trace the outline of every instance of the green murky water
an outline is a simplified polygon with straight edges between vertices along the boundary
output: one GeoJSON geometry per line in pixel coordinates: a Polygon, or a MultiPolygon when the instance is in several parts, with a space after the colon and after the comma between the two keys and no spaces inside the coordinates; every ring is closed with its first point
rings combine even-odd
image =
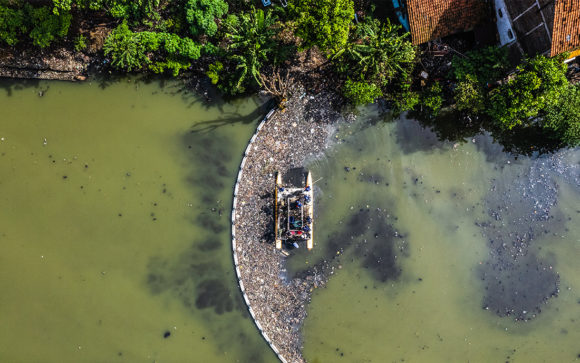
{"type": "MultiPolygon", "coordinates": [[[[207,106],[174,83],[122,81],[92,84],[0,82],[0,111],[0,362],[244,362],[277,361],[247,316],[235,282],[229,246],[229,212],[233,183],[244,147],[262,113],[255,99],[207,106]]],[[[337,138],[345,140],[311,166],[317,182],[317,246],[310,254],[299,249],[289,260],[290,274],[327,259],[336,267],[326,289],[315,289],[304,329],[304,354],[310,362],[572,362],[580,355],[580,269],[576,260],[580,253],[580,196],[577,169],[541,168],[536,160],[506,156],[484,136],[463,144],[442,143],[410,119],[370,126],[365,121],[340,129],[337,138]],[[515,264],[509,261],[513,237],[529,241],[515,264]],[[530,221],[553,197],[557,203],[548,210],[548,219],[530,221]],[[538,306],[538,297],[549,293],[557,276],[559,293],[538,306]],[[497,316],[503,306],[515,307],[511,317],[497,316]],[[523,194],[539,195],[529,204],[523,194]],[[509,293],[501,295],[501,282],[509,293]],[[530,321],[513,321],[518,315],[530,321]]],[[[563,165],[579,166],[580,151],[562,156],[563,165]]],[[[365,120],[377,120],[371,111],[365,120]]]]}
{"type": "Polygon", "coordinates": [[[206,105],[174,83],[132,81],[128,79],[106,83],[30,83],[1,81],[0,91],[0,362],[247,362],[276,361],[249,318],[237,288],[232,266],[229,239],[229,217],[232,189],[242,152],[262,113],[256,100],[249,99],[234,103],[206,105]]]}
{"type": "MultiPolygon", "coordinates": [[[[311,164],[316,178],[323,177],[316,188],[318,208],[317,230],[318,242],[311,255],[299,250],[290,260],[290,272],[303,270],[325,258],[333,258],[334,273],[326,288],[315,290],[304,327],[305,355],[310,362],[568,362],[580,360],[580,268],[577,259],[580,254],[580,186],[573,181],[579,177],[580,150],[566,155],[565,163],[576,167],[563,173],[553,172],[546,180],[557,184],[557,204],[548,211],[551,217],[546,221],[516,223],[517,219],[531,210],[520,198],[520,189],[504,195],[500,191],[523,181],[538,162],[527,158],[514,159],[503,153],[484,136],[462,144],[442,143],[411,119],[368,127],[364,123],[342,128],[337,137],[345,141],[334,148],[327,157],[311,164]],[[513,266],[510,254],[488,241],[501,234],[508,246],[524,232],[535,236],[513,266]],[[541,314],[533,308],[534,293],[549,293],[555,286],[552,279],[543,288],[534,278],[555,278],[559,272],[559,295],[540,304],[541,314]],[[511,305],[513,300],[516,307],[528,309],[502,318],[490,306],[511,305]],[[511,203],[497,222],[489,213],[504,199],[511,203]],[[527,321],[513,321],[518,313],[525,314],[527,321]],[[483,229],[482,224],[497,223],[496,229],[483,229]]],[[[536,184],[527,192],[546,199],[536,184]]]]}

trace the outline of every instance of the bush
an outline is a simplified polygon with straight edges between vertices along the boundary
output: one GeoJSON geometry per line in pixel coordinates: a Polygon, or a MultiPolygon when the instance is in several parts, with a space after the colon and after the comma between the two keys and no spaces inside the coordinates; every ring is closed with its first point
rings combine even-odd
{"type": "Polygon", "coordinates": [[[559,98],[568,88],[568,82],[566,78],[567,67],[560,58],[549,58],[539,55],[518,67],[516,75],[506,83],[490,92],[489,106],[485,109],[487,113],[501,129],[508,130],[519,125],[526,126],[530,125],[542,110],[557,103],[559,98]]]}
{"type": "Polygon", "coordinates": [[[84,35],[80,34],[75,38],[74,46],[76,51],[79,52],[84,50],[87,46],[86,42],[86,38],[84,35]]]}
{"type": "Polygon", "coordinates": [[[426,112],[429,117],[433,117],[437,116],[440,110],[443,103],[442,92],[442,88],[439,82],[435,82],[425,90],[421,95],[421,106],[425,106],[427,112],[426,112]]]}
{"type": "Polygon", "coordinates": [[[492,46],[480,50],[470,51],[465,54],[465,58],[456,56],[452,59],[452,76],[460,82],[467,80],[468,76],[475,77],[479,84],[484,86],[488,83],[491,83],[503,77],[509,65],[507,57],[507,52],[505,48],[500,48],[492,46]]]}
{"type": "Polygon", "coordinates": [[[336,52],[346,45],[350,31],[350,27],[354,18],[354,5],[352,0],[294,0],[289,3],[290,9],[296,19],[296,29],[295,34],[304,40],[303,48],[308,48],[313,46],[317,46],[322,50],[332,54],[336,52]]]}
{"type": "Polygon", "coordinates": [[[557,103],[551,105],[547,108],[545,116],[542,123],[542,128],[555,132],[563,143],[573,147],[580,146],[580,85],[569,86],[567,90],[561,94],[557,103]]]}
{"type": "Polygon", "coordinates": [[[105,55],[110,56],[112,66],[118,69],[123,69],[129,71],[138,70],[147,65],[154,73],[160,73],[166,70],[171,70],[174,76],[178,75],[179,71],[187,68],[191,65],[190,60],[194,60],[200,58],[201,47],[188,38],[182,38],[177,35],[168,33],[142,32],[132,32],[128,27],[125,21],[113,30],[106,40],[104,46],[105,55]]]}
{"type": "Polygon", "coordinates": [[[351,81],[349,78],[345,83],[342,89],[342,92],[345,98],[347,98],[352,104],[357,105],[363,105],[368,104],[374,102],[376,98],[381,97],[383,94],[380,88],[374,84],[363,81],[351,81]]]}
{"type": "Polygon", "coordinates": [[[212,84],[216,85],[219,81],[220,77],[220,73],[222,72],[224,68],[222,63],[218,61],[214,63],[209,65],[209,68],[206,74],[210,79],[212,84]]]}
{"type": "Polygon", "coordinates": [[[30,24],[30,33],[29,35],[33,44],[42,48],[46,48],[54,41],[59,38],[63,38],[68,34],[68,30],[72,19],[72,15],[64,12],[59,15],[54,14],[47,6],[35,8],[28,4],[26,4],[24,8],[27,14],[27,20],[30,24]]]}
{"type": "Polygon", "coordinates": [[[25,15],[23,9],[14,9],[0,5],[0,40],[10,46],[16,45],[19,42],[21,35],[27,32],[27,27],[25,21],[25,15]]]}
{"type": "Polygon", "coordinates": [[[473,75],[468,74],[464,80],[458,83],[456,88],[454,91],[454,95],[456,106],[459,111],[467,111],[476,114],[482,112],[485,106],[485,98],[480,86],[473,75]]]}
{"type": "Polygon", "coordinates": [[[228,5],[222,0],[188,0],[185,6],[186,17],[186,21],[189,25],[190,33],[195,36],[204,35],[212,36],[216,34],[218,27],[215,20],[223,17],[228,12],[228,5]]]}

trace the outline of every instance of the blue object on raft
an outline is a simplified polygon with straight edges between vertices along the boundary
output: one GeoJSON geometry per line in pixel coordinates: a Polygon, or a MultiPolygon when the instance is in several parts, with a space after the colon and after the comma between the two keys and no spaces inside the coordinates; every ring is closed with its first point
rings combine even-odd
{"type": "Polygon", "coordinates": [[[407,32],[411,31],[410,30],[409,22],[407,14],[406,7],[404,0],[392,0],[393,6],[394,8],[400,23],[407,32]]]}

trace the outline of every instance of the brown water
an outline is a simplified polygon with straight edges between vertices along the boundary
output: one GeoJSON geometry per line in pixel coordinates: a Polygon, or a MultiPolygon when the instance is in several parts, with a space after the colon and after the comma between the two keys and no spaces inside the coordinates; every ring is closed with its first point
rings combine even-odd
{"type": "MultiPolygon", "coordinates": [[[[364,122],[342,128],[336,138],[342,142],[322,159],[311,164],[315,179],[323,178],[316,187],[318,209],[317,224],[318,238],[313,254],[298,250],[290,260],[290,273],[303,270],[323,259],[331,259],[335,269],[326,288],[315,289],[303,331],[305,357],[312,362],[568,362],[580,360],[580,266],[577,259],[580,254],[580,150],[563,154],[560,159],[571,168],[564,171],[538,169],[540,165],[552,165],[548,159],[515,158],[502,152],[488,137],[481,136],[462,144],[442,143],[411,119],[370,126],[364,122]],[[556,184],[556,205],[550,208],[548,221],[528,222],[526,215],[540,212],[540,206],[531,207],[515,185],[526,185],[532,173],[546,184],[556,184]],[[522,255],[515,259],[489,240],[501,237],[510,247],[520,230],[534,236],[522,255]],[[527,311],[515,311],[508,317],[498,315],[494,306],[516,307],[527,311]],[[509,205],[498,222],[490,213],[504,201],[509,205]],[[545,302],[539,304],[541,313],[535,310],[534,294],[547,294],[545,302]],[[549,292],[559,287],[558,297],[549,297],[549,292]],[[524,314],[527,321],[514,321],[517,314],[524,314]],[[488,222],[496,228],[481,228],[488,222]],[[559,284],[549,279],[559,276],[559,284]],[[513,188],[509,193],[501,194],[506,188],[513,188]],[[546,282],[534,280],[545,277],[546,282]]],[[[527,189],[527,195],[536,195],[541,202],[554,195],[540,190],[538,182],[527,189]]],[[[378,117],[372,113],[366,118],[376,122],[378,117]]]]}
{"type": "Polygon", "coordinates": [[[208,105],[182,89],[179,83],[123,79],[106,83],[0,82],[0,354],[1,362],[245,362],[276,361],[249,318],[238,290],[232,266],[229,239],[229,215],[233,185],[243,149],[263,112],[255,99],[208,105]]]}

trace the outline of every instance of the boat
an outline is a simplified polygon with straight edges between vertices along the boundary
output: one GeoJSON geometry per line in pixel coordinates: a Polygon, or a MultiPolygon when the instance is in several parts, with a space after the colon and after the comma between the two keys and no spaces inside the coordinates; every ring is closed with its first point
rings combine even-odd
{"type": "Polygon", "coordinates": [[[312,184],[312,176],[310,171],[306,172],[301,168],[288,171],[294,176],[289,178],[287,182],[283,182],[281,173],[277,173],[275,189],[274,193],[275,199],[274,213],[275,243],[277,249],[287,248],[288,249],[297,248],[305,244],[308,250],[313,249],[313,228],[314,206],[314,196],[312,184]]]}

